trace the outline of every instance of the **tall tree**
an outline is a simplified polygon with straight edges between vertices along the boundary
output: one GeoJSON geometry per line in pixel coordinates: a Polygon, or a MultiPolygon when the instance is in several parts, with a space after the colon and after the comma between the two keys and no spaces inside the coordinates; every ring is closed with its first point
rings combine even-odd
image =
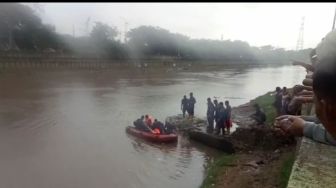
{"type": "Polygon", "coordinates": [[[118,33],[117,29],[101,22],[95,22],[95,24],[92,30],[90,35],[92,39],[93,39],[100,42],[103,41],[111,40],[115,40],[115,38],[118,34],[118,33]]]}

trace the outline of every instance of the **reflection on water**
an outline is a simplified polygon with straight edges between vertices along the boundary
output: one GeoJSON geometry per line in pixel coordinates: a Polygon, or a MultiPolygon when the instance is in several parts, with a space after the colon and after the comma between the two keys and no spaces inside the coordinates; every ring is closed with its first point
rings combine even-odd
{"type": "Polygon", "coordinates": [[[165,70],[131,71],[124,70],[66,71],[50,71],[46,72],[25,70],[0,74],[0,187],[27,188],[46,187],[79,188],[104,187],[197,187],[201,184],[204,173],[204,166],[217,152],[205,146],[189,140],[181,134],[177,144],[153,144],[126,134],[125,127],[131,125],[135,119],[146,113],[152,114],[163,122],[167,116],[179,113],[181,97],[192,91],[197,101],[195,109],[196,115],[203,117],[206,113],[206,97],[217,97],[220,101],[229,100],[232,106],[239,105],[278,86],[292,86],[301,82],[305,74],[304,70],[297,67],[286,66],[284,67],[251,67],[239,68],[229,67],[225,69],[211,68],[181,72],[169,72],[165,70]]]}

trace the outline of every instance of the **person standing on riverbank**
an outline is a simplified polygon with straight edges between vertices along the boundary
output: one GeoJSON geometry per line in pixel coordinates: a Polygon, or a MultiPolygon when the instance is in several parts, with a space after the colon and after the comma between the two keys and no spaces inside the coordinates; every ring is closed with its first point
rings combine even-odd
{"type": "Polygon", "coordinates": [[[289,101],[288,98],[289,100],[289,92],[288,92],[286,87],[283,87],[282,94],[282,109],[281,111],[282,115],[286,115],[287,113],[287,109],[289,101]]]}
{"type": "Polygon", "coordinates": [[[208,98],[207,101],[208,108],[207,109],[207,117],[208,123],[207,132],[209,133],[213,133],[214,125],[214,119],[215,107],[211,100],[211,98],[208,98]]]}
{"type": "Polygon", "coordinates": [[[226,111],[226,115],[227,113],[226,117],[225,126],[227,130],[227,133],[230,134],[230,128],[232,127],[231,112],[231,107],[229,103],[229,101],[225,101],[226,111]]]}
{"type": "Polygon", "coordinates": [[[299,85],[297,85],[293,87],[292,94],[290,101],[287,107],[287,114],[290,115],[301,115],[302,107],[302,103],[297,101],[300,99],[300,93],[303,89],[304,88],[299,85]]]}
{"type": "Polygon", "coordinates": [[[181,102],[181,109],[183,114],[183,118],[185,118],[185,114],[188,108],[188,100],[185,94],[181,102]]]}
{"type": "Polygon", "coordinates": [[[274,106],[276,110],[277,116],[280,116],[281,115],[282,105],[282,96],[281,89],[280,87],[276,87],[275,102],[273,103],[273,107],[274,106]]]}
{"type": "Polygon", "coordinates": [[[219,109],[218,118],[217,125],[216,134],[219,135],[220,135],[221,131],[223,136],[224,134],[225,136],[225,121],[227,117],[225,116],[227,115],[226,110],[222,101],[221,103],[220,101],[219,105],[219,109]]]}
{"type": "Polygon", "coordinates": [[[197,100],[193,97],[193,93],[191,91],[190,96],[190,97],[188,101],[188,107],[189,111],[188,109],[189,117],[193,118],[194,114],[194,109],[196,101],[197,100]]]}
{"type": "Polygon", "coordinates": [[[215,110],[214,114],[215,126],[215,130],[219,129],[218,128],[219,113],[219,105],[217,100],[215,98],[214,103],[215,110]]]}

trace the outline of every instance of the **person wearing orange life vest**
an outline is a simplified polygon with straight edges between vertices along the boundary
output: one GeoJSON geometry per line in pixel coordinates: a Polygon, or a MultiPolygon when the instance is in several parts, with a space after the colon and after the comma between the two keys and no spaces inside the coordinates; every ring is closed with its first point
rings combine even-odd
{"type": "Polygon", "coordinates": [[[156,119],[155,119],[153,124],[151,128],[152,128],[155,134],[163,134],[165,133],[165,129],[164,124],[156,119]]]}

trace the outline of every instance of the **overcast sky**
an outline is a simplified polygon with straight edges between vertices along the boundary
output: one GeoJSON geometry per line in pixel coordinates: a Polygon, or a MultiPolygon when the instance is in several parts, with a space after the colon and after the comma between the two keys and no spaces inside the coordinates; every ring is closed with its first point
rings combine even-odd
{"type": "Polygon", "coordinates": [[[183,34],[191,38],[220,39],[223,34],[223,40],[242,40],[247,42],[253,46],[271,45],[288,49],[295,49],[298,38],[302,17],[305,17],[304,28],[304,48],[315,47],[320,40],[329,32],[331,31],[336,5],[335,3],[40,3],[44,9],[43,18],[44,22],[51,23],[56,26],[57,32],[71,34],[73,33],[73,25],[75,25],[75,36],[85,35],[85,22],[90,17],[91,28],[94,21],[100,21],[116,27],[123,32],[125,31],[124,22],[128,22],[128,30],[143,25],[159,26],[172,32],[183,34]]]}

